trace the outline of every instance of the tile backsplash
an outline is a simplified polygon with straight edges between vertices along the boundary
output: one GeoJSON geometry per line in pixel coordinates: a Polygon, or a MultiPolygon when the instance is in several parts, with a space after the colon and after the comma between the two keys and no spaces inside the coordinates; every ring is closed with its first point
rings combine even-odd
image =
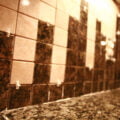
{"type": "MultiPolygon", "coordinates": [[[[33,104],[37,104],[45,102],[54,101],[60,99],[79,96],[93,92],[96,92],[110,89],[114,89],[120,87],[120,68],[119,70],[120,62],[120,57],[119,53],[120,49],[120,44],[119,40],[120,36],[115,34],[116,32],[120,30],[120,18],[113,15],[106,11],[99,10],[99,6],[97,2],[94,4],[85,0],[27,0],[28,4],[23,3],[26,0],[0,0],[0,111],[7,108],[9,109],[21,107],[33,104]],[[16,89],[16,82],[20,83],[19,89],[16,89]]],[[[108,11],[114,8],[113,14],[118,14],[118,11],[112,0],[108,0],[103,3],[109,6],[108,11]]]]}

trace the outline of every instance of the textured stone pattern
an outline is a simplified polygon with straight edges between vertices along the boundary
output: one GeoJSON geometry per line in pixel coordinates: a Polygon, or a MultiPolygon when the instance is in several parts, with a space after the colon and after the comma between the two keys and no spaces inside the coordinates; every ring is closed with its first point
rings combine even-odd
{"type": "MultiPolygon", "coordinates": [[[[115,70],[116,74],[116,78],[115,81],[116,79],[115,84],[116,88],[118,83],[119,85],[120,77],[120,36],[118,35],[116,35],[116,38],[115,51],[116,64],[115,68],[117,68],[115,70]]],[[[116,28],[116,32],[120,30],[120,17],[117,17],[117,23],[116,28]]]]}
{"type": "MultiPolygon", "coordinates": [[[[68,36],[67,53],[66,68],[65,75],[65,79],[64,84],[65,82],[64,91],[64,97],[73,97],[79,95],[77,96],[84,94],[85,90],[84,90],[86,86],[84,86],[84,85],[87,80],[87,76],[85,64],[86,51],[87,37],[87,23],[88,17],[87,19],[88,13],[88,7],[87,3],[83,0],[81,1],[80,14],[80,21],[77,20],[70,16],[69,19],[68,36]],[[85,8],[87,9],[84,9],[85,8]]],[[[91,86],[89,86],[90,88],[91,90],[91,86]]],[[[90,90],[89,92],[91,92],[90,90]]]]}
{"type": "Polygon", "coordinates": [[[13,50],[14,36],[13,34],[1,31],[0,32],[0,110],[2,110],[7,107],[8,103],[8,90],[9,90],[8,88],[10,81],[11,67],[13,54],[13,50]]]}
{"type": "Polygon", "coordinates": [[[1,113],[0,114],[0,119],[2,120],[4,115],[4,117],[6,117],[11,120],[119,120],[120,118],[120,98],[119,93],[120,95],[120,89],[118,89],[116,90],[110,91],[102,93],[100,93],[88,96],[75,97],[71,99],[55,102],[45,104],[30,106],[13,110],[11,111],[4,111],[1,113]]]}

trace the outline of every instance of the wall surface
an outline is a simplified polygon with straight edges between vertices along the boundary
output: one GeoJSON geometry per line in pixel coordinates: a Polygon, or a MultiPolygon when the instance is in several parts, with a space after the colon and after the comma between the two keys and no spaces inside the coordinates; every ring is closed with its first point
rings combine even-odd
{"type": "Polygon", "coordinates": [[[0,111],[6,108],[11,109],[33,104],[38,104],[43,102],[54,101],[60,99],[71,97],[76,97],[85,94],[93,92],[101,91],[115,88],[120,87],[120,83],[118,79],[116,85],[116,69],[116,35],[116,27],[118,11],[115,5],[112,0],[29,0],[29,4],[27,0],[0,0],[0,111]],[[16,88],[16,83],[21,85],[19,89],[16,88]]]}

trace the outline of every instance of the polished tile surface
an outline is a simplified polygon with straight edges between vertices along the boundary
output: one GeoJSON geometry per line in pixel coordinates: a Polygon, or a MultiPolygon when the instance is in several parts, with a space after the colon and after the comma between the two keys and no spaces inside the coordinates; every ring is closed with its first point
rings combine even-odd
{"type": "Polygon", "coordinates": [[[37,41],[44,43],[54,44],[53,43],[54,29],[54,26],[42,21],[39,21],[38,26],[38,30],[37,41]]]}
{"type": "Polygon", "coordinates": [[[19,11],[23,13],[31,16],[37,18],[39,18],[40,14],[39,15],[40,11],[40,0],[29,0],[29,5],[25,6],[27,5],[24,5],[24,0],[20,0],[20,2],[19,11]]]}
{"type": "Polygon", "coordinates": [[[31,86],[27,85],[29,86],[21,86],[19,90],[17,90],[15,86],[11,86],[10,89],[9,93],[10,91],[10,99],[9,104],[9,108],[15,108],[22,107],[26,105],[29,105],[30,103],[30,94],[31,86]]]}
{"type": "Polygon", "coordinates": [[[36,48],[35,61],[39,63],[51,63],[52,49],[52,45],[45,44],[37,42],[36,48]]]}
{"type": "Polygon", "coordinates": [[[34,59],[35,55],[36,41],[33,40],[20,37],[16,37],[15,40],[14,55],[14,59],[23,60],[34,61],[35,57],[34,59]]]}
{"type": "Polygon", "coordinates": [[[33,82],[33,77],[34,67],[34,63],[30,62],[15,61],[13,61],[12,70],[11,80],[10,83],[12,84],[16,84],[16,81],[19,81],[21,85],[22,84],[32,84],[33,82]]]}
{"type": "Polygon", "coordinates": [[[34,74],[34,84],[39,84],[44,83],[42,84],[49,83],[50,79],[50,67],[52,66],[48,65],[36,64],[35,63],[34,74]]]}
{"type": "Polygon", "coordinates": [[[17,25],[17,29],[16,34],[19,35],[30,38],[35,39],[37,39],[37,32],[38,20],[32,18],[22,14],[19,14],[18,17],[17,25]]]}
{"type": "Polygon", "coordinates": [[[0,58],[7,58],[11,59],[13,55],[13,48],[14,38],[15,38],[13,34],[12,36],[12,34],[1,31],[0,32],[0,58]]]}
{"type": "Polygon", "coordinates": [[[0,23],[0,30],[3,31],[11,33],[15,33],[16,22],[17,12],[11,10],[3,7],[1,5],[0,8],[0,17],[1,15],[0,20],[1,18],[0,23]]]}
{"type": "Polygon", "coordinates": [[[18,6],[18,4],[19,0],[0,0],[0,4],[13,9],[16,10],[17,10],[18,6]]]}
{"type": "Polygon", "coordinates": [[[33,88],[33,93],[32,104],[37,104],[45,102],[49,101],[48,100],[48,85],[34,85],[33,88]]]}

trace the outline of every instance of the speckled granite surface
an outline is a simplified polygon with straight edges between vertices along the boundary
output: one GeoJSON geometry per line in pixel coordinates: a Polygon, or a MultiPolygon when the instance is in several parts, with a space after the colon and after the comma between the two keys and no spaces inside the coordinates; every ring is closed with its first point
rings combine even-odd
{"type": "Polygon", "coordinates": [[[103,92],[95,94],[90,94],[88,95],[75,98],[67,99],[60,101],[49,103],[38,105],[32,106],[16,109],[9,111],[4,111],[0,113],[0,116],[4,116],[2,117],[0,117],[0,120],[120,120],[120,89],[116,89],[111,91],[103,92]]]}

